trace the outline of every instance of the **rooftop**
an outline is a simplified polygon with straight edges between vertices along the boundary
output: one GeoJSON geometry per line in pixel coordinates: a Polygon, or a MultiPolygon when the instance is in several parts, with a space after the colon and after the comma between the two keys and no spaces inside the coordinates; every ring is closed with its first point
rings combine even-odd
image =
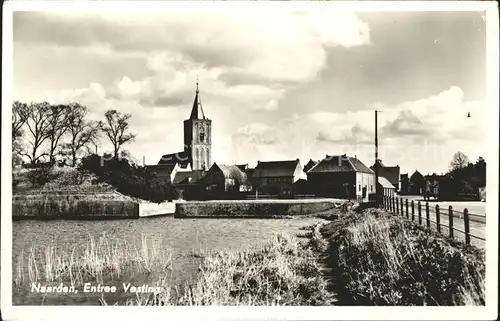
{"type": "Polygon", "coordinates": [[[357,158],[348,156],[344,154],[345,155],[338,155],[334,156],[326,155],[327,156],[307,172],[309,173],[332,172],[354,172],[371,173],[375,173],[365,165],[357,158]]]}
{"type": "Polygon", "coordinates": [[[293,176],[297,167],[300,163],[299,158],[295,160],[277,161],[259,161],[253,173],[253,177],[274,177],[293,176]]]}

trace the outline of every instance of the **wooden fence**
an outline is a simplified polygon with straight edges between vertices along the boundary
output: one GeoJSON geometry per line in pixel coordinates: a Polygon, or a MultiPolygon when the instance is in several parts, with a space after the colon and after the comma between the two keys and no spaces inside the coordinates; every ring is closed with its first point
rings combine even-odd
{"type": "Polygon", "coordinates": [[[464,240],[467,245],[471,244],[471,238],[475,239],[484,243],[485,239],[485,234],[484,234],[486,219],[485,215],[469,213],[468,209],[464,209],[463,212],[457,211],[450,206],[447,208],[440,208],[439,205],[432,206],[427,202],[423,203],[401,198],[395,197],[384,196],[383,203],[383,208],[398,216],[401,216],[413,221],[417,221],[419,225],[423,225],[429,229],[435,229],[439,233],[446,235],[452,238],[457,238],[456,232],[464,236],[464,240]]]}

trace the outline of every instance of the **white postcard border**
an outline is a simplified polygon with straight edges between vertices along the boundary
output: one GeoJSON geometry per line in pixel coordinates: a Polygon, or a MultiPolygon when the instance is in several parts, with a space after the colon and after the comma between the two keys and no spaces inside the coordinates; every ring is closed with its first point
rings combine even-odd
{"type": "Polygon", "coordinates": [[[204,320],[363,320],[390,320],[480,320],[497,319],[498,282],[497,274],[498,268],[498,197],[499,95],[499,62],[498,43],[499,39],[498,4],[494,1],[470,2],[448,1],[444,2],[432,1],[379,1],[324,2],[312,3],[307,1],[299,2],[236,1],[232,2],[218,2],[171,1],[166,2],[132,1],[12,1],[4,3],[3,9],[2,96],[2,168],[1,241],[1,303],[2,317],[7,320],[82,320],[90,318],[97,320],[125,319],[134,320],[179,320],[183,319],[204,320]],[[298,8],[315,6],[320,10],[326,6],[349,10],[366,11],[486,11],[487,27],[487,109],[488,151],[487,188],[488,200],[487,204],[488,222],[486,229],[486,288],[487,294],[485,307],[84,307],[12,306],[11,294],[12,290],[12,222],[11,215],[12,209],[10,117],[11,113],[13,85],[12,16],[13,11],[39,10],[48,11],[117,11],[152,12],[174,6],[188,10],[229,10],[235,6],[247,6],[251,9],[292,5],[298,8]]]}

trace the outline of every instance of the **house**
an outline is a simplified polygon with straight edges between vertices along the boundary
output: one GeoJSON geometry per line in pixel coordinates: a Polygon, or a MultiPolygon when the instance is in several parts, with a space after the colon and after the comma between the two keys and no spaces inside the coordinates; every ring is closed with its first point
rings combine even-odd
{"type": "Polygon", "coordinates": [[[399,191],[400,195],[409,195],[410,193],[410,185],[409,178],[408,174],[401,174],[400,177],[400,189],[399,191]]]}
{"type": "Polygon", "coordinates": [[[425,176],[426,182],[426,186],[424,190],[424,195],[427,196],[433,196],[437,198],[440,194],[440,187],[441,183],[447,180],[449,178],[444,175],[438,175],[434,173],[434,174],[425,176]]]}
{"type": "Polygon", "coordinates": [[[379,188],[382,193],[383,196],[388,197],[395,197],[396,193],[396,190],[394,186],[387,178],[380,176],[378,178],[378,182],[379,188]]]}
{"type": "Polygon", "coordinates": [[[272,195],[276,195],[279,197],[292,197],[294,193],[293,186],[299,179],[305,179],[306,177],[299,159],[294,160],[280,161],[259,161],[252,174],[251,180],[256,193],[260,193],[272,195]]]}
{"type": "Polygon", "coordinates": [[[410,176],[409,181],[409,194],[412,195],[421,195],[425,192],[428,185],[428,183],[425,177],[417,170],[415,170],[415,172],[410,176]]]}
{"type": "Polygon", "coordinates": [[[311,159],[310,159],[305,166],[304,165],[303,171],[306,173],[320,161],[315,161],[311,159]]]}
{"type": "Polygon", "coordinates": [[[180,171],[176,171],[174,176],[172,178],[172,182],[174,186],[179,192],[179,197],[183,199],[203,199],[201,187],[199,182],[206,172],[202,170],[198,170],[188,171],[182,170],[180,171]]]}
{"type": "Polygon", "coordinates": [[[393,166],[385,166],[382,162],[381,160],[378,160],[371,168],[374,172],[377,167],[379,177],[383,177],[385,178],[395,187],[396,191],[399,191],[401,187],[400,184],[400,169],[399,165],[393,166]]]}
{"type": "Polygon", "coordinates": [[[244,171],[247,171],[249,168],[248,164],[241,164],[237,165],[234,166],[237,166],[240,170],[244,171]]]}
{"type": "Polygon", "coordinates": [[[484,186],[485,187],[480,187],[479,190],[480,201],[482,202],[486,202],[486,187],[484,186]]]}
{"type": "Polygon", "coordinates": [[[354,199],[368,200],[368,194],[375,193],[375,174],[372,170],[355,157],[345,155],[332,156],[328,155],[316,165],[307,172],[307,179],[309,184],[317,196],[354,199]]]}
{"type": "Polygon", "coordinates": [[[240,198],[240,192],[246,191],[247,181],[247,176],[240,166],[234,165],[223,165],[214,163],[206,173],[201,181],[201,185],[202,185],[207,199],[215,199],[240,198]]]}
{"type": "Polygon", "coordinates": [[[146,170],[150,171],[154,173],[158,176],[164,178],[170,182],[173,182],[175,177],[178,172],[188,172],[192,171],[191,167],[189,163],[184,164],[180,163],[170,163],[172,164],[150,165],[145,165],[146,170]]]}

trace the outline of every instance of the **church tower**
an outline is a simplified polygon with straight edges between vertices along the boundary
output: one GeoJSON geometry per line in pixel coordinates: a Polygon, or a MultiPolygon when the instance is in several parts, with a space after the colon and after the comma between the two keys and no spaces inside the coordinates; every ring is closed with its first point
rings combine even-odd
{"type": "Polygon", "coordinates": [[[199,85],[197,80],[195,97],[191,113],[189,119],[184,121],[184,148],[186,152],[193,170],[198,170],[203,169],[208,170],[212,164],[211,149],[211,120],[205,117],[203,110],[199,92],[199,85]]]}

